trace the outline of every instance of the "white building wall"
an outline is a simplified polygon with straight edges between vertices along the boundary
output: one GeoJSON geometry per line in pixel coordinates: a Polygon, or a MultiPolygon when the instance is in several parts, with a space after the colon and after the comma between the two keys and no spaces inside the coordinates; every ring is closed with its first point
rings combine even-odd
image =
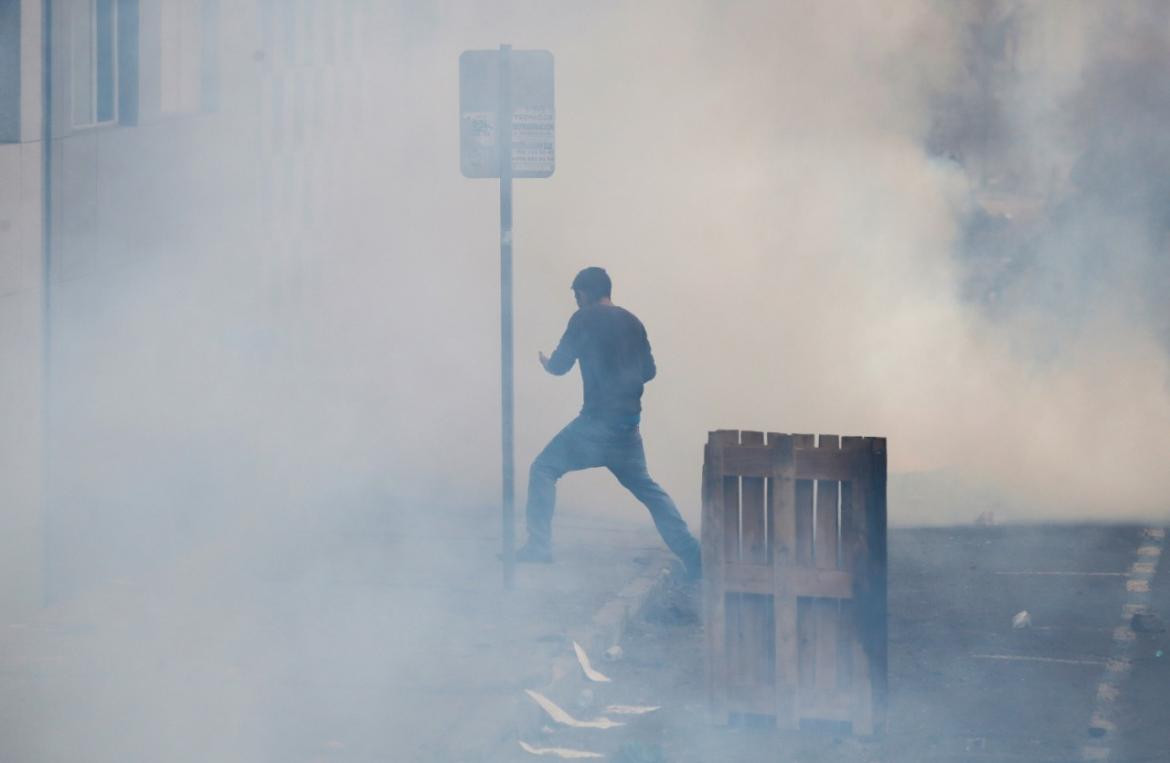
{"type": "Polygon", "coordinates": [[[19,0],[18,34],[20,42],[20,129],[17,142],[0,144],[0,623],[17,617],[41,601],[42,565],[42,386],[43,206],[41,120],[41,6],[39,0],[19,0]]]}
{"type": "MultiPolygon", "coordinates": [[[[66,595],[91,581],[133,573],[177,553],[250,499],[236,489],[255,481],[232,462],[234,443],[224,441],[240,422],[219,420],[231,406],[218,406],[222,381],[247,347],[284,352],[311,336],[310,304],[320,251],[314,244],[315,211],[327,189],[328,142],[345,138],[338,127],[354,114],[352,81],[360,48],[363,0],[138,0],[137,106],[132,123],[93,127],[72,125],[75,64],[66,45],[54,46],[54,131],[52,172],[52,452],[46,561],[50,588],[66,595]],[[210,331],[226,310],[248,319],[210,331]],[[221,88],[207,72],[217,66],[223,71],[221,88]],[[201,390],[205,377],[218,380],[201,390]]],[[[63,31],[88,0],[58,0],[54,29],[63,31]]]]}
{"type": "Polygon", "coordinates": [[[87,71],[71,36],[94,6],[93,0],[54,0],[52,7],[52,113],[49,209],[45,209],[43,133],[43,6],[41,0],[8,0],[19,5],[18,28],[5,39],[20,40],[18,135],[0,135],[0,195],[0,624],[49,597],[68,594],[104,577],[123,574],[145,559],[165,557],[198,535],[191,530],[208,516],[239,510],[223,472],[238,465],[204,458],[220,444],[214,389],[205,398],[198,387],[201,370],[229,365],[244,347],[312,342],[314,285],[330,243],[319,209],[346,173],[335,157],[366,97],[363,32],[378,3],[362,0],[117,0],[119,13],[136,8],[133,50],[137,65],[118,91],[135,95],[113,123],[87,127],[76,118],[87,111],[75,101],[93,89],[73,81],[87,71]],[[254,335],[225,332],[220,343],[187,346],[184,321],[214,320],[219,307],[234,299],[233,310],[254,311],[254,335]]]}

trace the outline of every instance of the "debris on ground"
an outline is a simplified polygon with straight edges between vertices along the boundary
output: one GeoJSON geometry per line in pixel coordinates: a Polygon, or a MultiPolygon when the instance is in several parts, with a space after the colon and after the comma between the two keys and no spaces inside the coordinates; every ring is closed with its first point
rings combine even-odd
{"type": "Polygon", "coordinates": [[[604,713],[618,715],[640,715],[645,714],[659,710],[662,706],[642,706],[620,705],[610,705],[605,708],[604,713]]]}
{"type": "Polygon", "coordinates": [[[596,682],[611,682],[611,679],[593,668],[586,652],[577,641],[573,641],[572,644],[578,661],[586,677],[590,680],[596,682]]]}
{"type": "Polygon", "coordinates": [[[586,728],[607,729],[625,725],[625,723],[613,721],[608,718],[602,717],[589,721],[582,721],[575,718],[566,711],[544,695],[533,690],[527,689],[524,691],[555,721],[560,724],[576,728],[586,728]]]}
{"type": "Polygon", "coordinates": [[[699,587],[692,582],[685,581],[680,574],[665,577],[658,589],[648,602],[642,615],[645,620],[652,623],[676,626],[690,626],[699,624],[700,618],[698,599],[699,587]]]}
{"type": "Polygon", "coordinates": [[[1159,633],[1166,630],[1165,625],[1162,621],[1156,614],[1149,612],[1139,612],[1134,614],[1131,619],[1131,627],[1135,632],[1144,633],[1159,633]]]}
{"type": "Polygon", "coordinates": [[[600,758],[605,757],[598,753],[588,751],[565,748],[545,747],[533,747],[520,739],[519,744],[523,750],[533,755],[544,756],[553,756],[568,759],[579,759],[600,758]]]}

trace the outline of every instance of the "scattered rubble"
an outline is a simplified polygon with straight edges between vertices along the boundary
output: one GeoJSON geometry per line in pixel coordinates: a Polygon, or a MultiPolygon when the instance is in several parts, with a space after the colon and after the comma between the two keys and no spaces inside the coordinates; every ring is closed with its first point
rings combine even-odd
{"type": "Polygon", "coordinates": [[[605,708],[606,714],[623,715],[640,715],[650,713],[661,709],[661,706],[641,706],[619,705],[610,705],[605,708]]]}
{"type": "Polygon", "coordinates": [[[586,728],[607,729],[626,725],[621,722],[615,722],[603,716],[590,721],[582,721],[575,718],[551,700],[542,694],[533,690],[525,689],[526,694],[544,710],[557,723],[575,728],[586,728]]]}
{"type": "Polygon", "coordinates": [[[579,759],[600,758],[605,757],[598,753],[588,751],[565,748],[549,747],[534,747],[521,740],[518,745],[525,751],[533,755],[542,756],[553,756],[565,759],[579,759]]]}
{"type": "Polygon", "coordinates": [[[1131,627],[1133,631],[1140,633],[1160,633],[1166,630],[1165,625],[1161,619],[1155,614],[1151,612],[1139,612],[1134,614],[1131,619],[1131,627]]]}
{"type": "MultiPolygon", "coordinates": [[[[590,680],[596,682],[602,682],[606,683],[611,682],[610,678],[594,669],[591,664],[588,655],[578,642],[574,641],[572,643],[578,661],[586,677],[590,680]]],[[[606,653],[608,657],[608,650],[606,653]]]]}

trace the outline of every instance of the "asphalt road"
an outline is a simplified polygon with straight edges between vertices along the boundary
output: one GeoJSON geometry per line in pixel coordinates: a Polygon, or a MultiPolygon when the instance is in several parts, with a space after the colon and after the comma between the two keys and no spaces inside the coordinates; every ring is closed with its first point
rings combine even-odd
{"type": "Polygon", "coordinates": [[[627,642],[627,658],[620,680],[636,683],[644,700],[663,705],[662,759],[674,763],[721,760],[996,761],[1170,761],[1170,639],[1160,620],[1170,611],[1170,564],[1159,565],[1144,607],[1154,615],[1134,630],[1131,618],[1141,585],[1131,583],[1135,562],[1153,559],[1137,552],[1151,543],[1141,526],[1074,526],[1012,526],[892,530],[890,537],[890,688],[888,729],[880,739],[866,740],[712,726],[704,711],[701,626],[688,620],[685,602],[676,597],[657,609],[627,642]],[[1013,629],[1012,616],[1025,609],[1031,616],[1031,628],[1013,629]]]}
{"type": "Polygon", "coordinates": [[[345,763],[360,761],[504,761],[532,759],[517,746],[517,733],[537,744],[602,750],[621,763],[691,763],[719,761],[1170,761],[1170,638],[1157,619],[1133,631],[1125,607],[1142,594],[1150,613],[1170,613],[1170,564],[1160,564],[1146,595],[1131,590],[1138,549],[1149,543],[1140,526],[1049,526],[893,530],[890,539],[890,709],[887,733],[875,741],[712,726],[705,710],[701,629],[683,591],[668,592],[626,639],[624,659],[601,664],[612,684],[569,684],[553,698],[581,718],[591,718],[609,703],[663,706],[659,713],[615,730],[555,729],[523,695],[523,688],[543,685],[554,660],[566,654],[566,628],[588,617],[637,571],[639,554],[657,542],[641,516],[622,527],[565,512],[557,565],[523,570],[512,595],[500,591],[493,514],[469,511],[425,516],[408,529],[392,514],[383,525],[367,520],[323,533],[310,526],[274,539],[267,527],[181,560],[152,579],[123,582],[26,622],[6,624],[0,639],[0,761],[92,761],[132,760],[345,763]],[[1033,627],[1013,630],[1012,616],[1027,609],[1033,627]]]}

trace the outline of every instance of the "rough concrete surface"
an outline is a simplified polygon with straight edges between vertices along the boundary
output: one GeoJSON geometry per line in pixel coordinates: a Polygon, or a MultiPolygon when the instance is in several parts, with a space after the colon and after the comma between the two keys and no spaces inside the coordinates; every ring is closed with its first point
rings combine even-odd
{"type": "Polygon", "coordinates": [[[600,670],[609,669],[600,652],[618,638],[668,559],[647,517],[635,515],[626,523],[594,520],[588,513],[561,512],[557,522],[556,564],[518,566],[514,591],[504,592],[498,560],[498,509],[419,513],[407,529],[391,515],[366,514],[343,526],[332,517],[326,531],[309,522],[293,528],[242,528],[221,541],[140,578],[104,582],[83,595],[50,607],[25,621],[4,623],[0,632],[0,760],[5,763],[149,761],[265,761],[335,763],[354,761],[485,761],[525,759],[518,739],[540,743],[547,720],[523,690],[541,690],[576,714],[589,715],[576,705],[581,678],[571,647],[574,639],[588,646],[600,670]]]}
{"type": "MultiPolygon", "coordinates": [[[[1166,631],[1137,633],[1131,669],[1116,682],[1117,697],[1105,696],[1104,703],[1115,703],[1116,728],[1102,734],[1091,725],[1103,702],[1099,697],[1124,619],[1128,574],[1142,540],[1142,527],[1086,525],[893,529],[890,538],[890,710],[887,734],[875,740],[775,732],[765,728],[730,728],[713,724],[706,714],[701,627],[678,612],[687,610],[677,595],[626,638],[628,680],[636,682],[648,701],[663,704],[662,759],[677,763],[718,760],[833,761],[1149,761],[1170,759],[1170,661],[1166,631]],[[1012,617],[1022,609],[1031,613],[1031,628],[1012,629],[1012,617]]],[[[1162,565],[1153,584],[1152,612],[1165,616],[1170,605],[1166,567],[1162,565]]]]}

